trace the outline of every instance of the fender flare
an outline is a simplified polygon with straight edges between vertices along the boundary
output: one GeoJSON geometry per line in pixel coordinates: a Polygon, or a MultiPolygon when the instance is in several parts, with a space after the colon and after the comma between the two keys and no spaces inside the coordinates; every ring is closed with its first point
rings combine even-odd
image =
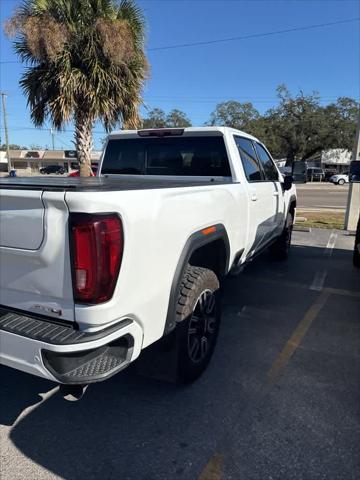
{"type": "Polygon", "coordinates": [[[202,229],[194,233],[188,238],[180,255],[172,282],[169,297],[167,313],[163,335],[170,333],[175,327],[176,302],[178,297],[180,285],[186,267],[192,254],[198,249],[220,239],[224,241],[226,253],[225,272],[226,274],[229,269],[230,251],[230,245],[227,233],[223,224],[217,224],[212,226],[214,228],[214,232],[207,234],[202,233],[207,229],[202,229]]]}

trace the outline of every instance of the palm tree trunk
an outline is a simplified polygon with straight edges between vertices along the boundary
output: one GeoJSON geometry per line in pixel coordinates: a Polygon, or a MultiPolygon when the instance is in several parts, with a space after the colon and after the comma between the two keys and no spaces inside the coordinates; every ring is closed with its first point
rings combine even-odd
{"type": "Polygon", "coordinates": [[[80,176],[86,176],[84,177],[92,176],[91,161],[91,151],[93,146],[92,137],[93,120],[85,113],[81,112],[77,112],[75,116],[75,136],[77,151],[78,160],[80,165],[80,176]]]}

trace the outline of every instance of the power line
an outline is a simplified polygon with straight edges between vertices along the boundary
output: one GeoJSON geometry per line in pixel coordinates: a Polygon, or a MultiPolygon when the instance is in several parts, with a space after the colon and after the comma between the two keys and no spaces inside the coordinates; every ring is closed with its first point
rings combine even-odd
{"type": "MultiPolygon", "coordinates": [[[[39,132],[44,132],[49,133],[51,130],[51,128],[30,127],[29,127],[23,126],[17,126],[13,127],[10,127],[12,131],[34,130],[35,130],[39,132]]],[[[76,130],[72,129],[67,129],[65,130],[57,131],[56,135],[58,136],[59,134],[68,133],[74,134],[76,130]]],[[[105,129],[104,131],[94,131],[91,133],[98,135],[102,135],[106,134],[106,133],[105,129]]],[[[4,127],[0,127],[1,130],[4,130],[4,127]]]]}
{"type": "MultiPolygon", "coordinates": [[[[200,101],[204,100],[208,101],[213,100],[229,100],[260,101],[275,101],[280,98],[277,96],[262,96],[242,95],[240,96],[236,94],[232,95],[232,94],[223,95],[211,96],[212,95],[200,96],[176,95],[148,95],[144,94],[144,101],[161,100],[171,100],[175,101],[179,100],[200,101]]],[[[348,96],[344,94],[330,95],[324,95],[324,96],[315,94],[317,95],[315,96],[321,100],[331,100],[346,96],[348,96]]],[[[24,94],[11,94],[8,89],[7,94],[11,99],[18,98],[26,100],[24,94]]],[[[316,89],[314,93],[317,93],[316,89]]]]}
{"type": "Polygon", "coordinates": [[[57,141],[59,141],[62,145],[67,147],[68,149],[70,146],[70,149],[74,149],[74,145],[70,145],[69,143],[65,142],[57,135],[56,136],[57,141]]]}
{"type": "Polygon", "coordinates": [[[261,33],[257,33],[246,35],[214,40],[200,41],[191,43],[177,44],[174,45],[150,48],[149,51],[156,51],[172,49],[200,46],[208,45],[226,42],[234,41],[238,41],[248,39],[265,37],[299,31],[305,31],[318,28],[321,28],[354,22],[360,20],[360,16],[356,18],[348,19],[338,21],[319,24],[316,24],[280,30],[261,33]]]}
{"type": "MultiPolygon", "coordinates": [[[[157,3],[163,1],[161,2],[172,3],[199,2],[199,3],[204,2],[212,2],[216,3],[216,2],[220,3],[227,2],[241,3],[258,2],[267,2],[270,0],[139,0],[141,4],[141,2],[153,2],[157,3]]],[[[316,0],[318,1],[339,3],[340,2],[355,2],[358,0],[316,0]]],[[[1,2],[6,3],[4,2],[11,3],[19,3],[20,0],[0,0],[1,2]]],[[[288,0],[293,3],[298,2],[312,2],[315,0],[288,0]]],[[[271,0],[274,2],[284,2],[284,0],[271,0]]]]}
{"type": "MultiPolygon", "coordinates": [[[[211,104],[224,103],[230,101],[240,101],[248,103],[259,104],[272,104],[279,99],[259,100],[254,99],[243,97],[245,98],[233,97],[224,97],[222,98],[209,100],[197,99],[190,99],[182,98],[184,99],[169,98],[167,99],[145,100],[145,105],[164,104],[176,104],[177,102],[189,104],[211,104]]],[[[328,99],[321,99],[320,97],[319,102],[326,105],[329,101],[328,99]]],[[[339,97],[331,97],[335,100],[339,97]]]]}
{"type": "MultiPolygon", "coordinates": [[[[225,96],[224,95],[220,96],[192,96],[184,95],[180,96],[176,95],[156,95],[152,96],[143,95],[148,99],[154,99],[152,100],[160,99],[181,100],[185,99],[192,100],[220,100],[232,98],[230,99],[255,100],[277,100],[279,96],[263,96],[265,97],[246,95],[238,96],[237,94],[233,95],[229,94],[225,96]]],[[[324,99],[336,99],[345,95],[325,95],[323,96],[319,95],[315,95],[319,98],[324,99]]]]}
{"type": "MultiPolygon", "coordinates": [[[[148,51],[157,51],[181,48],[185,48],[192,47],[209,45],[227,42],[236,41],[246,40],[247,39],[260,38],[283,34],[300,31],[307,31],[313,29],[321,28],[356,22],[360,21],[360,17],[355,17],[357,18],[346,19],[333,22],[322,23],[279,30],[267,32],[257,33],[240,36],[230,37],[221,39],[201,41],[189,43],[177,44],[157,47],[149,48],[148,51]]],[[[20,63],[19,61],[0,61],[0,64],[13,64],[20,63]]]]}

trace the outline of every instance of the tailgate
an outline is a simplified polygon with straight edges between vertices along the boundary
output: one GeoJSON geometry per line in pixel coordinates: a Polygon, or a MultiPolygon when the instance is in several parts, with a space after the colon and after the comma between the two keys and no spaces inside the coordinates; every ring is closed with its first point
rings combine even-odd
{"type": "Polygon", "coordinates": [[[1,193],[0,202],[1,213],[0,246],[34,250],[38,249],[42,242],[44,234],[44,224],[43,220],[44,214],[44,206],[42,202],[42,192],[36,191],[28,191],[23,193],[12,190],[6,190],[1,193]],[[26,234],[20,236],[19,225],[26,234]]]}
{"type": "Polygon", "coordinates": [[[68,209],[64,199],[65,191],[48,191],[25,189],[6,189],[0,190],[0,305],[6,306],[56,318],[60,320],[74,321],[74,308],[69,250],[68,227],[68,209]]]}

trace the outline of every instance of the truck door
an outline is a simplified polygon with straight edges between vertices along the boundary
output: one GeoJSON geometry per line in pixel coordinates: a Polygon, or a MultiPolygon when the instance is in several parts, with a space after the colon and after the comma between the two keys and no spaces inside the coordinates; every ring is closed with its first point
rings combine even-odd
{"type": "Polygon", "coordinates": [[[250,139],[238,136],[234,136],[239,152],[246,178],[246,182],[245,186],[248,194],[248,200],[249,218],[246,254],[251,256],[262,248],[268,241],[271,237],[274,226],[274,218],[277,206],[275,201],[277,192],[275,182],[269,182],[265,180],[264,173],[256,153],[254,144],[250,139]]]}
{"type": "Polygon", "coordinates": [[[285,218],[284,217],[285,202],[284,193],[280,180],[278,171],[270,155],[263,145],[257,142],[254,142],[256,152],[263,172],[264,182],[267,186],[268,201],[272,204],[272,216],[269,222],[269,233],[272,237],[280,234],[283,228],[285,218]]]}

